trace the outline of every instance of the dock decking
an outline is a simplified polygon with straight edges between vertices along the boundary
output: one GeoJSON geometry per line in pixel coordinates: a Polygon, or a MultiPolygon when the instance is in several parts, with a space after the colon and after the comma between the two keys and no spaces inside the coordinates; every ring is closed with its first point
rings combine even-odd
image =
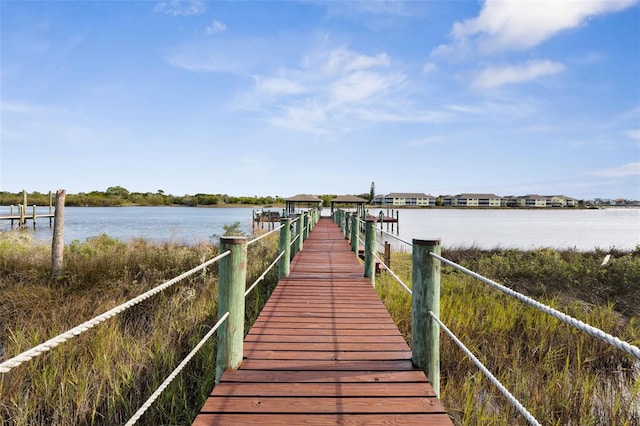
{"type": "Polygon", "coordinates": [[[363,278],[364,270],[337,226],[330,219],[322,218],[312,231],[301,252],[292,261],[290,275],[280,281],[244,342],[244,360],[239,370],[226,371],[194,421],[193,425],[284,424],[407,424],[448,425],[452,423],[423,372],[414,368],[411,361],[411,351],[367,278],[363,278]]]}

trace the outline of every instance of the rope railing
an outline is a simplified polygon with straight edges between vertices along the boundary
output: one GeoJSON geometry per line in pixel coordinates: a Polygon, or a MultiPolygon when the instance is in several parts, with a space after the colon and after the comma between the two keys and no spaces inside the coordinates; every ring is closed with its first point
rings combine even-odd
{"type": "Polygon", "coordinates": [[[58,346],[68,340],[79,335],[112,317],[124,311],[161,292],[193,274],[201,270],[230,254],[230,251],[226,251],[221,254],[198,266],[154,288],[110,310],[87,321],[20,354],[5,361],[0,364],[0,373],[6,373],[26,362],[58,346]]]}
{"type": "Polygon", "coordinates": [[[387,272],[405,289],[409,295],[413,294],[412,290],[399,278],[388,265],[384,263],[385,262],[376,255],[378,254],[374,254],[374,257],[385,267],[387,272]]]}
{"type": "Polygon", "coordinates": [[[433,253],[430,253],[431,256],[480,281],[537,309],[552,316],[557,319],[609,344],[634,356],[640,360],[640,348],[623,341],[616,337],[588,324],[541,303],[531,298],[513,290],[451,261],[433,253]]]}
{"type": "Polygon", "coordinates": [[[501,392],[514,407],[533,425],[541,425],[530,413],[500,382],[482,363],[446,326],[432,311],[428,311],[429,314],[440,327],[444,331],[445,331],[456,344],[501,392]]]}
{"type": "Polygon", "coordinates": [[[213,335],[229,316],[231,312],[227,311],[186,357],[163,382],[141,407],[136,412],[124,426],[131,426],[137,423],[141,416],[146,412],[162,393],[185,367],[195,355],[202,347],[213,335]]]}
{"type": "Polygon", "coordinates": [[[262,239],[278,231],[284,226],[286,225],[282,224],[280,226],[256,238],[247,242],[247,245],[250,245],[257,242],[262,239]]]}
{"type": "Polygon", "coordinates": [[[410,242],[401,238],[396,235],[384,230],[380,227],[381,228],[376,228],[377,230],[378,231],[387,235],[411,247],[413,247],[413,244],[410,242]]]}
{"type": "Polygon", "coordinates": [[[277,263],[282,257],[285,253],[283,250],[272,263],[267,268],[260,277],[258,277],[250,287],[244,293],[245,297],[250,294],[251,291],[264,279],[267,274],[277,263]]]}

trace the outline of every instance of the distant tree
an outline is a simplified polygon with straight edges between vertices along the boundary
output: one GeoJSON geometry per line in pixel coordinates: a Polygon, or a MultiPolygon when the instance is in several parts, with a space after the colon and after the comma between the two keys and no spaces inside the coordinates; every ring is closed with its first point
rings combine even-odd
{"type": "Polygon", "coordinates": [[[119,196],[123,198],[127,198],[130,194],[128,190],[120,186],[112,186],[114,187],[109,187],[104,193],[108,196],[119,196]]]}
{"type": "Polygon", "coordinates": [[[369,201],[371,202],[375,196],[375,182],[372,181],[369,193],[369,201]]]}

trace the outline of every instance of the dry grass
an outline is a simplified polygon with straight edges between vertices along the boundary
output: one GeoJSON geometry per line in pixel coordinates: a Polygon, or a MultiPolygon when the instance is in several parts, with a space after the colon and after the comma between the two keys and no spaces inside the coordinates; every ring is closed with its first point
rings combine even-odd
{"type": "MultiPolygon", "coordinates": [[[[566,425],[640,425],[640,363],[633,357],[492,289],[479,282],[448,267],[443,267],[441,282],[441,319],[533,415],[543,424],[566,425]]],[[[636,345],[640,343],[639,318],[624,308],[625,315],[615,311],[613,303],[601,303],[602,289],[589,287],[573,288],[580,282],[595,286],[597,282],[582,275],[594,270],[602,277],[600,253],[559,253],[546,250],[539,252],[492,251],[483,253],[476,249],[444,252],[444,256],[508,285],[525,291],[529,288],[543,302],[636,345]],[[574,275],[566,273],[573,268],[574,275]],[[548,259],[557,260],[550,265],[548,259]]],[[[443,403],[457,425],[503,425],[526,424],[526,420],[513,409],[498,390],[487,380],[446,335],[441,335],[441,383],[443,403]]],[[[376,287],[399,327],[409,342],[411,330],[410,298],[392,278],[383,275],[377,279],[376,287]]],[[[632,253],[617,253],[612,263],[614,272],[627,280],[628,286],[615,285],[614,297],[626,298],[627,306],[639,306],[638,294],[640,258],[637,251],[632,253]]],[[[393,267],[407,285],[411,284],[411,262],[409,254],[393,254],[393,267]]]]}
{"type": "MultiPolygon", "coordinates": [[[[74,339],[0,377],[0,424],[16,425],[53,424],[59,425],[80,424],[110,425],[125,423],[217,320],[217,265],[116,316],[74,339]]],[[[18,233],[2,233],[0,239],[0,338],[5,358],[11,357],[114,307],[199,264],[217,254],[217,248],[209,244],[182,246],[170,243],[156,244],[141,240],[124,243],[103,235],[81,243],[75,242],[65,248],[65,273],[53,282],[49,281],[50,248],[24,238],[18,233]]],[[[213,386],[215,363],[215,347],[209,342],[145,415],[139,424],[189,424],[213,386]]],[[[277,254],[277,236],[256,243],[249,248],[248,282],[258,277],[277,254]]],[[[247,300],[248,329],[276,281],[277,272],[268,274],[267,278],[247,300]]]]}

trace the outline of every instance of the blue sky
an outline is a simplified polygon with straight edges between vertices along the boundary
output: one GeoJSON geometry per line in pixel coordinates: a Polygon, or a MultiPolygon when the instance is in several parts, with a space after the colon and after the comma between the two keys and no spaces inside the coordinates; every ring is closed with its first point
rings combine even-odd
{"type": "Polygon", "coordinates": [[[368,193],[373,180],[377,193],[423,192],[435,195],[478,192],[502,195],[563,194],[581,199],[622,197],[640,200],[640,5],[638,0],[468,1],[221,1],[0,1],[0,106],[0,190],[89,192],[119,185],[132,191],[183,194],[275,195],[368,193]]]}

